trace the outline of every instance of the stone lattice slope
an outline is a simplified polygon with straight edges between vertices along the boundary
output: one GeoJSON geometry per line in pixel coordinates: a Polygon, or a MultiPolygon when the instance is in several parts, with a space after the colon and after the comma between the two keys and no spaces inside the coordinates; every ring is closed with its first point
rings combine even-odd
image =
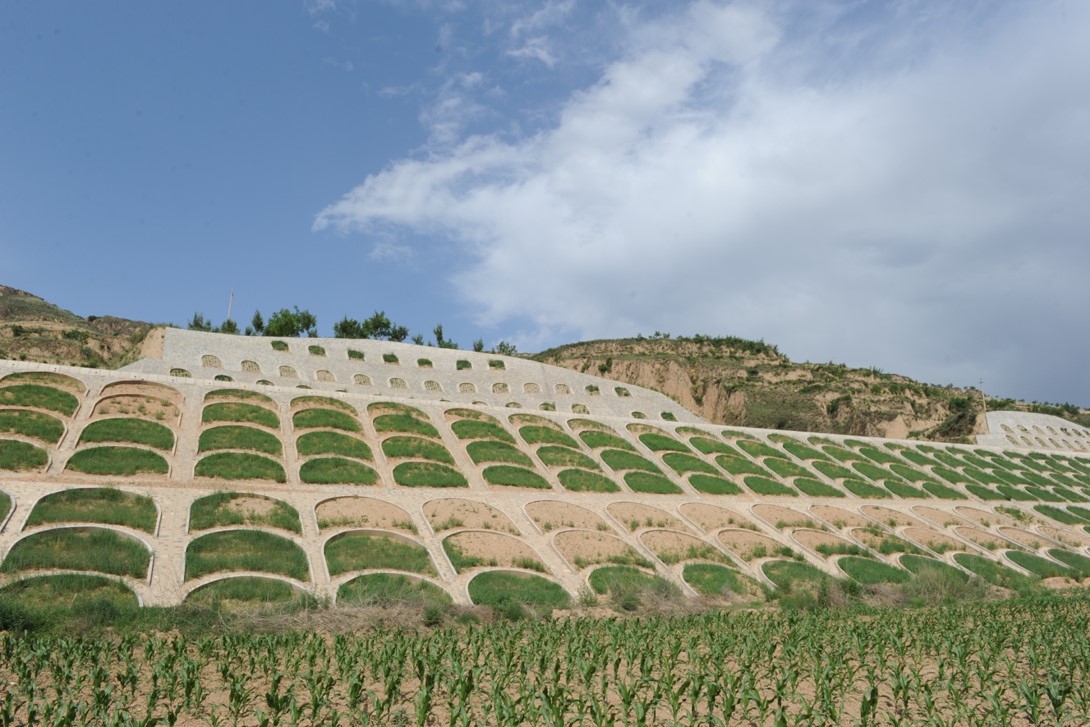
{"type": "Polygon", "coordinates": [[[725,428],[705,422],[658,393],[516,358],[371,341],[251,338],[170,330],[150,337],[144,359],[119,372],[0,361],[0,575],[5,583],[60,573],[100,573],[120,577],[145,604],[178,604],[196,591],[251,577],[273,579],[333,600],[389,573],[439,588],[457,603],[471,603],[476,581],[508,574],[511,589],[543,577],[575,596],[609,569],[629,568],[672,581],[690,596],[706,594],[709,573],[727,577],[736,593],[776,586],[787,571],[897,582],[930,562],[1005,584],[1013,578],[1056,576],[1073,582],[1090,576],[1090,459],[1071,452],[975,447],[725,428]]]}

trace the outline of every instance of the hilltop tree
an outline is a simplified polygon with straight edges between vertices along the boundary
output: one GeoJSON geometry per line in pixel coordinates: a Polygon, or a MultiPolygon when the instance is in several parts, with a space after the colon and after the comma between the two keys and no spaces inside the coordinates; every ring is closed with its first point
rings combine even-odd
{"type": "Polygon", "coordinates": [[[335,337],[353,339],[376,339],[402,342],[410,335],[407,327],[394,324],[383,311],[376,311],[371,317],[361,322],[346,316],[333,327],[335,337]]]}

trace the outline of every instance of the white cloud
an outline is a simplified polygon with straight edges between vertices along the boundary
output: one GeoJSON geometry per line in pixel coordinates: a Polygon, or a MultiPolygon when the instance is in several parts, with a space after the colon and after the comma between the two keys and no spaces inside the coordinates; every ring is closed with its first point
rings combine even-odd
{"type": "MultiPolygon", "coordinates": [[[[571,94],[552,127],[512,141],[495,136],[462,137],[466,125],[425,119],[443,144],[426,157],[395,162],[322,211],[314,226],[359,232],[392,226],[461,244],[466,261],[453,280],[484,323],[518,326],[521,340],[542,342],[652,331],[727,333],[769,339],[796,358],[841,360],[909,373],[938,383],[988,381],[996,393],[1090,402],[1090,384],[1082,372],[1090,343],[1079,336],[1090,301],[1087,191],[1090,183],[1090,44],[1084,43],[1090,5],[1057,1],[1005,7],[979,24],[975,5],[971,24],[951,5],[939,16],[902,5],[886,20],[846,20],[836,4],[724,5],[696,1],[677,17],[630,25],[626,53],[607,66],[597,84],[571,94]]],[[[461,119],[466,110],[456,106],[436,110],[436,119],[461,119]]]]}

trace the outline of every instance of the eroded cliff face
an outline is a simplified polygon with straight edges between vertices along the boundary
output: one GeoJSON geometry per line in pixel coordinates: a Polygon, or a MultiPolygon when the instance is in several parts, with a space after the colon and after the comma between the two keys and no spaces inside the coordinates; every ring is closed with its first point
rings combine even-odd
{"type": "Polygon", "coordinates": [[[898,438],[925,436],[960,441],[980,426],[975,416],[946,431],[937,431],[952,417],[951,400],[971,393],[957,389],[920,384],[907,378],[868,369],[851,369],[839,365],[794,363],[774,350],[742,350],[706,340],[625,339],[571,344],[535,356],[544,362],[660,391],[700,416],[720,424],[898,438]]]}

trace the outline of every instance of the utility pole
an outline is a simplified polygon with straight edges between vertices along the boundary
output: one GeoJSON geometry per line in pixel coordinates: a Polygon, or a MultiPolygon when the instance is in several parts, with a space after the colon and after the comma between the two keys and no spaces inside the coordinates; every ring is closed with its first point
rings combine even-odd
{"type": "Polygon", "coordinates": [[[984,382],[982,378],[979,379],[980,394],[982,402],[982,410],[984,418],[984,434],[990,433],[988,428],[987,417],[987,406],[986,399],[983,387],[984,386],[984,382]]]}
{"type": "Polygon", "coordinates": [[[228,310],[226,320],[230,321],[231,320],[233,305],[234,293],[233,289],[230,293],[228,310]]]}

